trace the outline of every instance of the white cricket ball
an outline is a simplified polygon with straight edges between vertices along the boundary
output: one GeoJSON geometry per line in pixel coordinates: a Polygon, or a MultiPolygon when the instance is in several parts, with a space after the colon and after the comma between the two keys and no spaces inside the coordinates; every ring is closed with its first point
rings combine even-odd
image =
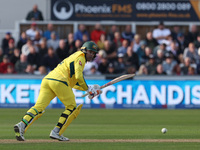
{"type": "Polygon", "coordinates": [[[167,131],[167,129],[166,128],[162,128],[161,131],[164,135],[167,131]]]}

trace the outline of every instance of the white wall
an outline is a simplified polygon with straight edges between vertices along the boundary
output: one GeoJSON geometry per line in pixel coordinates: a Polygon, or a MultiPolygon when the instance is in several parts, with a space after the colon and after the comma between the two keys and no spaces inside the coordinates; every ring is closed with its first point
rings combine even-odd
{"type": "Polygon", "coordinates": [[[25,21],[26,16],[29,11],[32,10],[33,5],[37,4],[39,9],[42,13],[43,14],[44,20],[49,20],[50,16],[50,0],[0,0],[0,45],[1,47],[1,42],[7,31],[11,32],[14,38],[17,40],[19,35],[18,34],[20,33],[16,32],[16,25],[15,25],[17,21],[20,22],[24,20],[25,21]]]}
{"type": "Polygon", "coordinates": [[[48,11],[50,10],[46,7],[48,6],[47,3],[51,1],[48,0],[0,0],[0,29],[14,29],[15,27],[15,21],[21,21],[25,19],[27,14],[30,10],[32,10],[33,5],[36,4],[38,5],[39,10],[41,10],[45,19],[47,19],[47,15],[49,15],[49,11],[47,14],[47,9],[48,11]]]}

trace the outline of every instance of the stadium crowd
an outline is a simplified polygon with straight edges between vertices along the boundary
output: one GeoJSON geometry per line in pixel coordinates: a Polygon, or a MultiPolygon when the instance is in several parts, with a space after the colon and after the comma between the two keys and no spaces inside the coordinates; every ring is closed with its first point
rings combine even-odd
{"type": "MultiPolygon", "coordinates": [[[[85,24],[79,24],[78,31],[75,33],[68,33],[67,39],[61,39],[55,29],[53,24],[49,23],[47,26],[47,30],[43,31],[39,29],[36,22],[33,22],[28,30],[22,32],[18,41],[13,38],[11,33],[7,32],[2,40],[0,51],[0,74],[46,74],[53,69],[65,58],[77,51],[79,51],[83,43],[90,40],[95,41],[99,48],[99,53],[93,62],[88,62],[85,67],[84,72],[85,75],[117,74],[128,73],[135,73],[138,75],[195,75],[200,74],[200,34],[196,25],[192,25],[190,31],[187,33],[182,32],[180,26],[175,25],[172,30],[168,29],[162,22],[152,31],[148,31],[145,38],[141,39],[141,35],[132,32],[131,25],[126,25],[124,32],[119,32],[117,25],[112,25],[110,30],[107,34],[99,23],[94,25],[94,30],[91,32],[87,31],[85,24]]],[[[27,20],[38,20],[36,19],[30,19],[32,14],[34,17],[34,12],[30,12],[27,16],[27,20]]],[[[41,13],[39,17],[43,20],[41,13]]]]}

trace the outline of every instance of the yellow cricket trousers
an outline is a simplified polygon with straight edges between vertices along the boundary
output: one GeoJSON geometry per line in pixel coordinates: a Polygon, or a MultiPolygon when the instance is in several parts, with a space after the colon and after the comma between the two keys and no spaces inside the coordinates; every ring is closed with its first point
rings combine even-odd
{"type": "Polygon", "coordinates": [[[42,80],[40,92],[36,103],[33,107],[34,108],[40,112],[42,112],[49,104],[53,98],[57,96],[61,102],[65,105],[66,108],[64,109],[72,109],[76,107],[75,97],[71,87],[69,86],[68,86],[67,82],[62,81],[55,79],[49,78],[45,78],[42,80]]]}

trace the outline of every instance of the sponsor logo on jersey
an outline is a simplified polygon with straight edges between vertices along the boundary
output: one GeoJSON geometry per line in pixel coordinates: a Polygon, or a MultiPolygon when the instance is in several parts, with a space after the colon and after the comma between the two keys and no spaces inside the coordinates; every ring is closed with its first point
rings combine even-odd
{"type": "Polygon", "coordinates": [[[80,61],[79,60],[79,65],[83,66],[82,65],[82,62],[80,61]]]}

